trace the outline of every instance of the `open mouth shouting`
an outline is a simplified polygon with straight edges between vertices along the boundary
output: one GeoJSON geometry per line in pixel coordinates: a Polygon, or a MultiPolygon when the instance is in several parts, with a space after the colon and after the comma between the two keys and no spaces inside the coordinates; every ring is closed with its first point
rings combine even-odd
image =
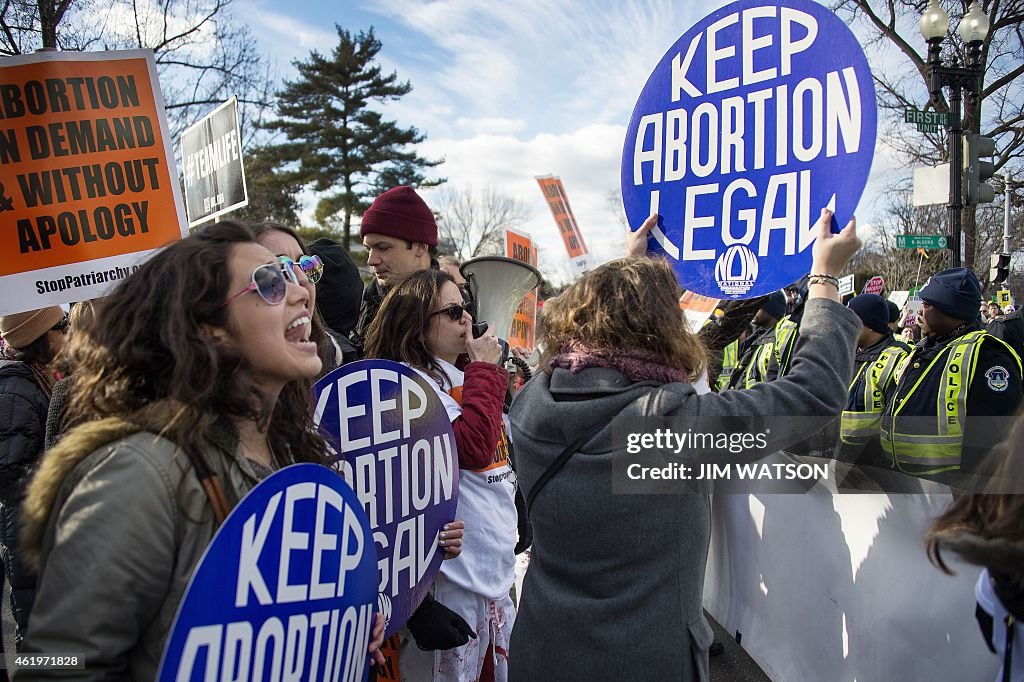
{"type": "Polygon", "coordinates": [[[287,341],[298,349],[307,352],[316,353],[316,344],[309,340],[311,329],[311,319],[308,313],[304,312],[294,319],[287,327],[285,331],[285,337],[287,341]]]}

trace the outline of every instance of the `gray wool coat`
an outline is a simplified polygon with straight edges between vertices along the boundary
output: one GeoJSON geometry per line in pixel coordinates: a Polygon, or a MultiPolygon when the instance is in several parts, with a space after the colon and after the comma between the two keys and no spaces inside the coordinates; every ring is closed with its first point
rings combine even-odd
{"type": "MultiPolygon", "coordinates": [[[[536,378],[521,390],[509,411],[519,482],[526,496],[552,461],[573,441],[599,422],[608,425],[581,447],[535,499],[530,514],[534,532],[533,551],[510,644],[509,679],[513,682],[544,680],[618,681],[636,678],[693,681],[708,680],[708,649],[714,638],[702,611],[703,582],[710,536],[710,500],[706,494],[650,495],[612,494],[612,420],[620,416],[838,415],[845,403],[861,321],[838,302],[814,298],[807,303],[791,373],[781,380],[749,389],[697,395],[689,384],[666,384],[654,402],[643,398],[654,389],[649,383],[635,384],[615,369],[587,368],[574,375],[564,368],[536,378]]],[[[789,444],[772,441],[773,448],[789,444]]]]}

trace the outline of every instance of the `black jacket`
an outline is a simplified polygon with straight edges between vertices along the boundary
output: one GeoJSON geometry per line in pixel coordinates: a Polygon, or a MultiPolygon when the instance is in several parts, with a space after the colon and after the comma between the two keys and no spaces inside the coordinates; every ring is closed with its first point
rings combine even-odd
{"type": "Polygon", "coordinates": [[[17,511],[31,472],[42,453],[49,398],[37,383],[29,367],[24,362],[0,360],[0,550],[8,580],[12,588],[12,608],[17,627],[17,637],[19,642],[24,633],[35,592],[35,577],[17,559],[18,526],[17,511]]]}
{"type": "Polygon", "coordinates": [[[351,340],[359,359],[364,358],[364,347],[365,339],[368,328],[376,316],[385,295],[376,279],[364,288],[357,322],[355,328],[350,336],[351,340]]]}
{"type": "Polygon", "coordinates": [[[990,322],[987,328],[988,332],[1004,341],[1020,356],[1024,359],[1024,322],[1023,311],[1016,311],[1012,314],[997,317],[990,322]]]}

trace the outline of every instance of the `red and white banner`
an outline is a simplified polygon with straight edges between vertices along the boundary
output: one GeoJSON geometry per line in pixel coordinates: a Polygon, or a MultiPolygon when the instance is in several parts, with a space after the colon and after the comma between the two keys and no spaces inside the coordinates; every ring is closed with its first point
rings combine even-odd
{"type": "Polygon", "coordinates": [[[574,273],[578,275],[590,269],[590,262],[589,253],[573,214],[560,178],[548,175],[536,177],[547,201],[564,242],[570,259],[574,266],[574,273]]]}

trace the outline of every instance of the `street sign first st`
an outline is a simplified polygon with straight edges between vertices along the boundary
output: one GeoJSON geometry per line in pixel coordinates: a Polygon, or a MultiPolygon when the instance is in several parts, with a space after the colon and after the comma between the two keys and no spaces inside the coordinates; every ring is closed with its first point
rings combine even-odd
{"type": "Polygon", "coordinates": [[[905,115],[904,119],[906,123],[915,123],[919,132],[937,132],[940,125],[949,126],[949,113],[930,111],[923,111],[911,106],[905,107],[905,115]]]}

